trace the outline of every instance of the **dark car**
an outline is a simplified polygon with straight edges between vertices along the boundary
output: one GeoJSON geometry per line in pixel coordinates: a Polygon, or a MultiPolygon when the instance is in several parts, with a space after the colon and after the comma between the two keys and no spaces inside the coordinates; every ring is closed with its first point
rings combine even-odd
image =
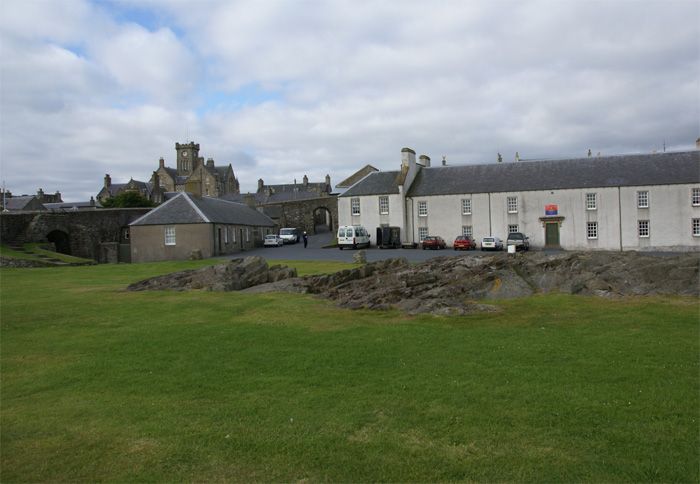
{"type": "Polygon", "coordinates": [[[477,244],[472,237],[463,235],[456,238],[453,244],[454,250],[474,250],[477,248],[477,244]]]}
{"type": "Polygon", "coordinates": [[[514,233],[509,233],[507,238],[506,245],[514,245],[516,250],[520,250],[529,251],[529,238],[522,233],[518,232],[512,232],[514,233]]]}
{"type": "Polygon", "coordinates": [[[422,246],[423,250],[428,248],[433,249],[445,249],[446,245],[445,241],[439,236],[429,236],[424,238],[422,242],[422,246]]]}

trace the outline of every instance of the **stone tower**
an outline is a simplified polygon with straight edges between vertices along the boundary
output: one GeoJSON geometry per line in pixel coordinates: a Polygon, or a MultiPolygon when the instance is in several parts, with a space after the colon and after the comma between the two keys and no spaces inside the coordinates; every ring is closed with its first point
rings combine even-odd
{"type": "Polygon", "coordinates": [[[176,143],[175,147],[177,154],[177,172],[179,176],[187,176],[191,174],[196,167],[199,159],[199,153],[200,145],[193,142],[185,144],[176,143]]]}

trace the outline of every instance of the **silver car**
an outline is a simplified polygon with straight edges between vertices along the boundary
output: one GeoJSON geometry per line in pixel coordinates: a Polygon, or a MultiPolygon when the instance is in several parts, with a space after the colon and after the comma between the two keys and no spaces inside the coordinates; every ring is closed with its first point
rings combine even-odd
{"type": "Polygon", "coordinates": [[[274,234],[270,234],[265,236],[263,244],[264,247],[278,247],[283,245],[284,243],[283,239],[278,236],[279,235],[274,234]]]}
{"type": "Polygon", "coordinates": [[[498,251],[503,250],[503,243],[500,238],[493,236],[485,237],[482,239],[481,248],[482,251],[487,250],[496,250],[498,251]]]}

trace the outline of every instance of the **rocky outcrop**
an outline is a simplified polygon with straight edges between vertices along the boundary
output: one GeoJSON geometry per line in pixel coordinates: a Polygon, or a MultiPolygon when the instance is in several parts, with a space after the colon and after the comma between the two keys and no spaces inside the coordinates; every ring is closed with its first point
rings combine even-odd
{"type": "Polygon", "coordinates": [[[341,307],[373,309],[397,308],[411,314],[425,313],[440,314],[464,314],[476,311],[495,311],[495,306],[482,303],[488,300],[529,296],[534,294],[555,292],[610,297],[634,295],[700,295],[699,270],[699,259],[697,254],[673,256],[651,256],[634,253],[576,252],[551,255],[540,253],[510,255],[448,257],[437,258],[411,266],[403,259],[393,259],[368,264],[358,268],[327,275],[305,277],[279,285],[270,285],[265,290],[280,290],[311,293],[335,300],[341,307]]]}
{"type": "Polygon", "coordinates": [[[410,264],[402,258],[384,260],[333,273],[298,278],[294,269],[276,266],[268,268],[265,260],[259,257],[232,260],[228,263],[193,271],[184,271],[143,281],[129,286],[129,290],[162,289],[182,290],[189,289],[203,289],[223,291],[244,289],[248,292],[282,291],[313,294],[336,301],[339,306],[355,309],[399,309],[410,314],[428,313],[443,315],[457,315],[480,311],[497,311],[496,306],[487,304],[489,300],[529,296],[534,294],[555,292],[610,297],[645,295],[683,295],[700,296],[699,259],[697,254],[653,256],[634,253],[586,252],[569,252],[553,255],[535,252],[510,255],[439,257],[419,264],[410,264]]]}
{"type": "Polygon", "coordinates": [[[131,291],[156,290],[178,290],[201,289],[215,291],[235,291],[262,284],[279,281],[297,276],[296,269],[283,266],[275,265],[269,267],[264,258],[253,256],[242,259],[233,259],[224,264],[215,265],[196,270],[187,270],[147,279],[130,285],[126,288],[131,291]]]}

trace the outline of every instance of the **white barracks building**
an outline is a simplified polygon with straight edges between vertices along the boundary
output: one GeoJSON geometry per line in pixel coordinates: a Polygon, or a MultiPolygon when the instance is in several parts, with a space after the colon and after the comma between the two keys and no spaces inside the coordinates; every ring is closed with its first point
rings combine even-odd
{"type": "Polygon", "coordinates": [[[428,235],[442,236],[450,246],[457,235],[471,235],[480,244],[481,238],[491,235],[505,240],[509,232],[522,232],[530,238],[531,247],[560,247],[564,249],[695,251],[700,250],[700,151],[613,156],[576,159],[507,162],[494,164],[431,167],[429,158],[423,154],[417,162],[414,150],[405,147],[401,152],[401,170],[370,173],[338,197],[339,225],[363,225],[373,236],[379,226],[400,226],[402,242],[407,243],[419,242],[428,235]]]}

